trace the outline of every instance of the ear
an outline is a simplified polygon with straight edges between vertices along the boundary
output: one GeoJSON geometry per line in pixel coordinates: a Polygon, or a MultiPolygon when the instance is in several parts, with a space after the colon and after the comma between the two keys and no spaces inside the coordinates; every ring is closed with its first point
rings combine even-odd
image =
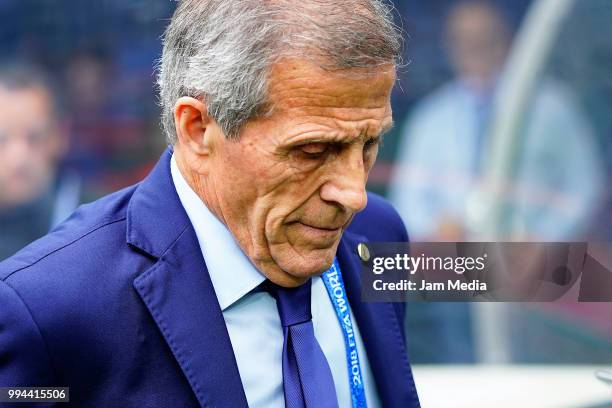
{"type": "Polygon", "coordinates": [[[212,145],[212,134],[215,123],[214,119],[209,116],[205,102],[199,100],[191,97],[182,97],[177,100],[174,110],[174,114],[175,128],[180,148],[186,155],[200,157],[209,155],[212,145]]]}

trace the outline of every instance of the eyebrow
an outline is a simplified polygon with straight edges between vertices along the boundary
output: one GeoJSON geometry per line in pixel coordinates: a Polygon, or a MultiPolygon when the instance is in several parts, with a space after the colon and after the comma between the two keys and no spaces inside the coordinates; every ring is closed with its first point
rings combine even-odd
{"type": "Polygon", "coordinates": [[[388,125],[383,126],[380,132],[376,134],[366,138],[365,130],[361,132],[357,138],[354,139],[365,138],[368,140],[373,139],[378,139],[382,140],[382,139],[394,126],[394,122],[392,119],[391,121],[388,125]]]}
{"type": "Polygon", "coordinates": [[[392,130],[395,124],[393,120],[390,123],[383,127],[379,133],[367,139],[378,139],[378,142],[382,142],[384,136],[392,130]]]}
{"type": "Polygon", "coordinates": [[[395,123],[392,119],[391,122],[382,128],[380,133],[375,137],[378,137],[382,142],[383,137],[393,129],[395,125],[395,123]]]}
{"type": "Polygon", "coordinates": [[[379,135],[379,136],[383,136],[385,134],[389,132],[394,128],[395,124],[395,123],[392,119],[391,121],[388,125],[384,126],[379,135]]]}
{"type": "Polygon", "coordinates": [[[378,134],[365,138],[365,130],[355,137],[314,137],[309,139],[301,140],[297,142],[287,144],[283,147],[290,148],[297,147],[314,143],[330,143],[347,144],[352,143],[357,140],[366,138],[366,140],[376,139],[380,142],[382,142],[383,138],[395,125],[394,121],[391,121],[390,123],[384,126],[378,134]]]}

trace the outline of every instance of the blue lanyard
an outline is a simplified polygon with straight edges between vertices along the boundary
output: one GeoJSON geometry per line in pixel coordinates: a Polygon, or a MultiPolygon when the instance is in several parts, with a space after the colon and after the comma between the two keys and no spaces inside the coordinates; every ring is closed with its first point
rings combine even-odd
{"type": "Polygon", "coordinates": [[[331,301],[334,306],[344,337],[349,378],[349,385],[351,392],[352,406],[355,408],[367,408],[362,373],[360,364],[354,327],[351,320],[349,304],[345,289],[339,264],[335,258],[332,266],[321,275],[331,301]]]}

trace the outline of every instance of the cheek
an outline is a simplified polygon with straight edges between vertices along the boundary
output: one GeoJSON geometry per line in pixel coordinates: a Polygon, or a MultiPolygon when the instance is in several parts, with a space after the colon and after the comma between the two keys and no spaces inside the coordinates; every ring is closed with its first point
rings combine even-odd
{"type": "Polygon", "coordinates": [[[224,151],[218,151],[217,163],[212,170],[211,174],[214,180],[215,189],[223,208],[224,216],[227,222],[243,233],[247,233],[254,244],[261,246],[268,229],[272,229],[274,236],[278,235],[277,219],[282,219],[282,206],[285,201],[282,196],[282,192],[286,185],[288,174],[282,170],[281,166],[262,152],[248,145],[234,144],[224,151]]]}
{"type": "Polygon", "coordinates": [[[46,152],[40,152],[36,154],[37,160],[35,160],[36,164],[32,166],[33,170],[39,173],[43,172],[45,173],[49,171],[54,167],[55,163],[53,157],[46,152]]]}
{"type": "Polygon", "coordinates": [[[301,187],[299,183],[294,181],[290,178],[282,182],[261,199],[260,205],[258,209],[264,223],[265,236],[270,244],[282,243],[288,241],[288,224],[300,217],[300,212],[303,202],[307,200],[306,189],[301,187]]]}
{"type": "Polygon", "coordinates": [[[258,163],[248,151],[239,145],[236,145],[222,151],[218,152],[215,165],[211,172],[216,181],[215,184],[216,189],[226,192],[227,199],[237,203],[240,202],[244,207],[244,203],[251,202],[258,194],[258,184],[265,179],[264,168],[258,165],[258,163]]]}
{"type": "Polygon", "coordinates": [[[306,207],[317,206],[318,191],[321,186],[326,174],[326,166],[322,166],[307,170],[299,169],[288,164],[284,164],[280,172],[268,172],[266,175],[271,182],[270,184],[269,197],[273,205],[273,212],[278,215],[289,216],[289,221],[295,221],[302,213],[306,211],[306,207]]]}

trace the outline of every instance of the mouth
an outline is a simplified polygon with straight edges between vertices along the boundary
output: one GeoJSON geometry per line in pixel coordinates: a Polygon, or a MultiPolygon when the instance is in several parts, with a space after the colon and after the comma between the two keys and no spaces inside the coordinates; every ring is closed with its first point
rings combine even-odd
{"type": "Polygon", "coordinates": [[[311,241],[316,242],[325,243],[329,243],[333,242],[339,237],[343,230],[344,224],[339,226],[335,225],[331,226],[313,225],[301,222],[296,222],[300,232],[299,233],[305,238],[311,241]]]}
{"type": "Polygon", "coordinates": [[[333,226],[320,226],[299,222],[298,223],[300,224],[307,227],[319,230],[332,232],[336,232],[341,229],[345,225],[333,226]]]}

